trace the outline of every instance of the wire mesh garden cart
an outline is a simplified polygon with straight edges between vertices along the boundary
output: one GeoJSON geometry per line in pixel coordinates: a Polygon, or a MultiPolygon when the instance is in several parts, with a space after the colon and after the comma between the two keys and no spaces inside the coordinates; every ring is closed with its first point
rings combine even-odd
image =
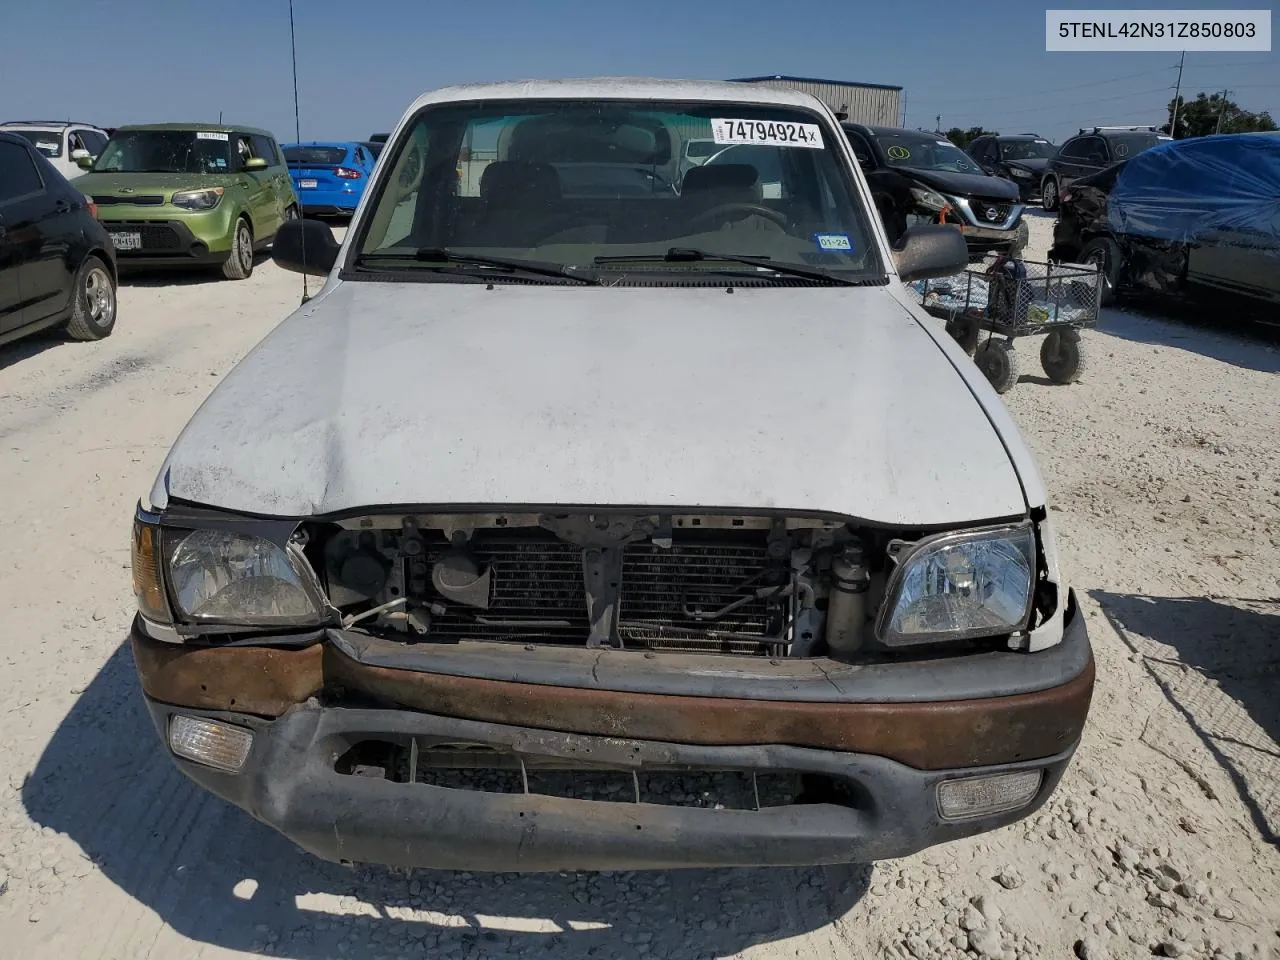
{"type": "Polygon", "coordinates": [[[1018,379],[1019,365],[1013,341],[1029,335],[1044,335],[1039,358],[1047,378],[1054,383],[1067,384],[1079,379],[1085,368],[1085,349],[1079,333],[1097,323],[1102,285],[1096,265],[1050,263],[998,257],[993,261],[975,265],[957,275],[912,283],[908,287],[930,314],[946,322],[948,333],[974,357],[975,362],[999,394],[1007,392],[1018,379]]]}

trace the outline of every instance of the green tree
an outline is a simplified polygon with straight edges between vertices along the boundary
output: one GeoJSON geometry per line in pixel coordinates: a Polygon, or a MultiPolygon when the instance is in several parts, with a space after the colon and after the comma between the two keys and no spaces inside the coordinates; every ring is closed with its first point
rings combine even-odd
{"type": "Polygon", "coordinates": [[[999,131],[987,130],[980,126],[975,126],[964,130],[958,127],[953,127],[946,132],[947,139],[960,148],[965,149],[974,140],[981,136],[988,135],[997,135],[999,131]]]}
{"type": "MultiPolygon", "coordinates": [[[[1256,113],[1242,109],[1236,103],[1219,92],[1208,94],[1201,92],[1193,100],[1177,97],[1177,129],[1171,133],[1177,139],[1210,135],[1217,133],[1238,133],[1275,131],[1277,126],[1267,110],[1256,113]]],[[[1169,133],[1175,105],[1172,99],[1167,109],[1169,119],[1162,128],[1169,133]]]]}

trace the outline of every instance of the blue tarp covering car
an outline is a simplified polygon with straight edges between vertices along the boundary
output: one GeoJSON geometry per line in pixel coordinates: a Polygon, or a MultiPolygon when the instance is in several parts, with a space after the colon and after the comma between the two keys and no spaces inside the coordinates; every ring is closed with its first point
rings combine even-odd
{"type": "Polygon", "coordinates": [[[1190,244],[1225,229],[1235,232],[1241,240],[1255,234],[1263,246],[1280,246],[1280,134],[1235,134],[1176,141],[1143,152],[1126,163],[1109,195],[1108,218],[1114,231],[1190,244]]]}
{"type": "Polygon", "coordinates": [[[1265,303],[1280,304],[1280,133],[1225,135],[1182,140],[1155,147],[1091,176],[1076,180],[1063,192],[1050,260],[1096,263],[1105,278],[1104,304],[1127,292],[1184,293],[1207,290],[1239,295],[1265,303]]]}

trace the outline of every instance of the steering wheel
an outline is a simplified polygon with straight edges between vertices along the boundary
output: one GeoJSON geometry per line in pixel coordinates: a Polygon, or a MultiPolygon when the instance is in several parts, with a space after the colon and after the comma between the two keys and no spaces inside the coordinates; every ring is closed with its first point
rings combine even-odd
{"type": "Polygon", "coordinates": [[[785,228],[788,222],[785,215],[760,204],[745,202],[731,202],[717,205],[701,212],[692,217],[689,226],[693,227],[710,220],[714,220],[727,214],[740,213],[746,215],[757,215],[765,217],[780,227],[785,228]]]}

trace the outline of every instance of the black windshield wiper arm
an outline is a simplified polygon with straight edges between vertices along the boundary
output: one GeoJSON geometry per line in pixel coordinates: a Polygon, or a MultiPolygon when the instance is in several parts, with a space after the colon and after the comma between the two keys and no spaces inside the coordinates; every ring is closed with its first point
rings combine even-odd
{"type": "Polygon", "coordinates": [[[400,253],[389,251],[377,251],[359,255],[355,263],[395,260],[409,260],[426,263],[436,262],[484,267],[510,272],[523,272],[543,276],[563,278],[579,283],[598,284],[599,280],[593,277],[578,274],[572,266],[552,263],[509,258],[457,253],[443,247],[423,247],[415,250],[400,253]]]}
{"type": "Polygon", "coordinates": [[[840,277],[820,270],[773,262],[768,256],[750,256],[720,253],[685,247],[671,247],[662,255],[630,255],[596,256],[593,262],[597,264],[626,263],[676,263],[710,261],[732,262],[771,271],[778,274],[803,278],[825,283],[841,285],[862,285],[860,281],[840,277]]]}

